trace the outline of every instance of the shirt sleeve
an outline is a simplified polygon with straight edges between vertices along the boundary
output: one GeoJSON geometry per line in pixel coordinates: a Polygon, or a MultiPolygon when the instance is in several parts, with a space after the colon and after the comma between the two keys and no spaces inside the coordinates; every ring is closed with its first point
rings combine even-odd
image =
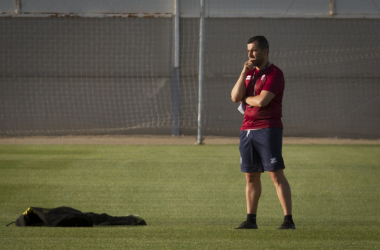
{"type": "Polygon", "coordinates": [[[254,70],[252,70],[248,72],[246,76],[245,83],[246,89],[248,86],[248,85],[251,81],[253,77],[253,74],[254,70]]]}

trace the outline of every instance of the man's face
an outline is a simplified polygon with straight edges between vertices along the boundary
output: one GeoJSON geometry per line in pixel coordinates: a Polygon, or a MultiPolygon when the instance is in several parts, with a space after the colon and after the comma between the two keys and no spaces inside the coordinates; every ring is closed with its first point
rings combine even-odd
{"type": "Polygon", "coordinates": [[[263,65],[267,59],[267,49],[261,50],[258,45],[258,43],[256,40],[255,42],[248,44],[247,45],[248,53],[248,57],[251,62],[252,60],[253,65],[257,67],[259,67],[263,65]]]}

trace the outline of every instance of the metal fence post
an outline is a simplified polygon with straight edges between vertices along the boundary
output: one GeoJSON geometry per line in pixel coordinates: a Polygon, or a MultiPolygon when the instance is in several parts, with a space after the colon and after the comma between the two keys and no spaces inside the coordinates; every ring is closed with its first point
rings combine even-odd
{"type": "Polygon", "coordinates": [[[205,11],[204,0],[200,0],[200,15],[199,46],[199,73],[198,71],[199,76],[198,101],[198,127],[197,140],[197,144],[199,145],[203,144],[202,137],[202,117],[203,97],[202,99],[203,93],[203,58],[204,36],[204,27],[205,11]]]}
{"type": "Polygon", "coordinates": [[[172,73],[171,93],[172,119],[172,123],[171,134],[175,136],[179,136],[179,128],[180,96],[179,98],[180,92],[180,88],[179,84],[180,78],[180,64],[179,60],[180,56],[179,41],[179,17],[180,13],[179,6],[179,0],[174,0],[174,67],[172,73]]]}

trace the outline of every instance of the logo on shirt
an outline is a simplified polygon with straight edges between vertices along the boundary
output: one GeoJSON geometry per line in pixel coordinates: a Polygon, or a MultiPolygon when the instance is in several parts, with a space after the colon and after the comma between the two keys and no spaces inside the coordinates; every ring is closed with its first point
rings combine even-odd
{"type": "Polygon", "coordinates": [[[251,75],[248,75],[246,78],[246,80],[251,80],[251,75]]]}
{"type": "Polygon", "coordinates": [[[265,74],[261,77],[261,81],[265,79],[265,74]]]}

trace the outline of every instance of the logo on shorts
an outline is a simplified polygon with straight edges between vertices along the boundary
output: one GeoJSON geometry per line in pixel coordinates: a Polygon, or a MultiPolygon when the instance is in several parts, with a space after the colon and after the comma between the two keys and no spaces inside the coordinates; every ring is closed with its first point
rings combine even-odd
{"type": "Polygon", "coordinates": [[[277,159],[275,158],[271,158],[271,164],[277,163],[277,159]]]}

